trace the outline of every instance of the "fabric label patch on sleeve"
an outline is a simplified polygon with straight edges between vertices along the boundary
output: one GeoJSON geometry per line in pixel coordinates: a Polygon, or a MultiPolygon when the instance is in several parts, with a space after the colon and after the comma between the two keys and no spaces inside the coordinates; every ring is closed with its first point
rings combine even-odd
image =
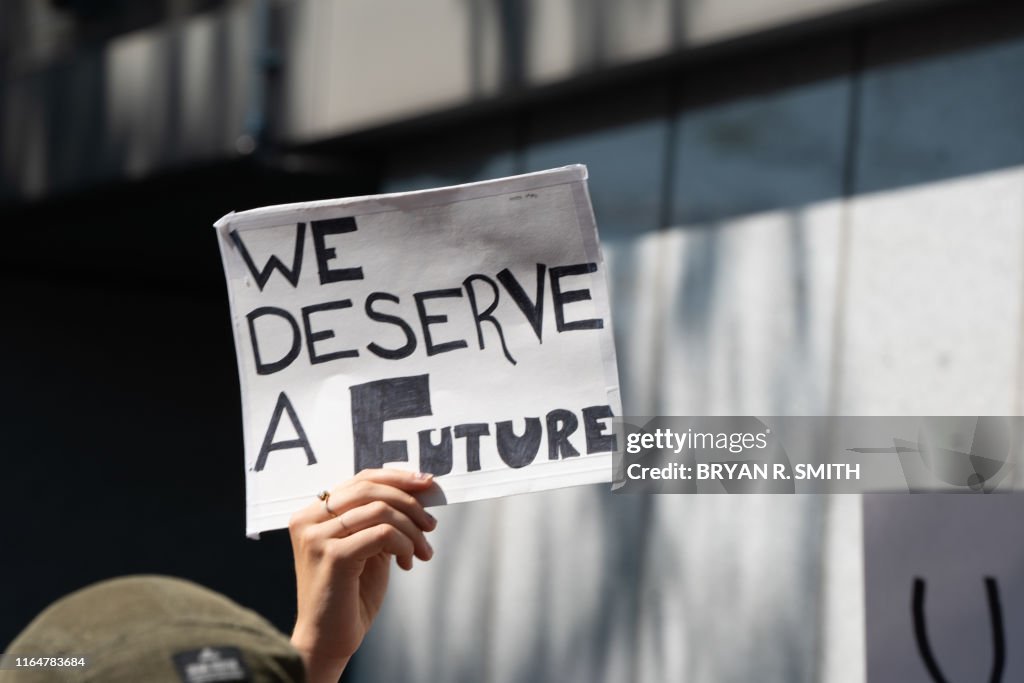
{"type": "Polygon", "coordinates": [[[250,681],[251,677],[240,652],[237,647],[206,647],[201,649],[179,652],[172,656],[182,683],[217,683],[231,681],[250,681]]]}

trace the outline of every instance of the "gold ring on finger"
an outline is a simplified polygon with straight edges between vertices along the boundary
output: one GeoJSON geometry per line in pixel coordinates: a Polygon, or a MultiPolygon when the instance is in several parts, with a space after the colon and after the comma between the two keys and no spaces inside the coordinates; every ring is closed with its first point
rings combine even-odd
{"type": "Polygon", "coordinates": [[[331,508],[329,504],[330,492],[325,489],[317,494],[317,498],[323,502],[324,506],[324,510],[332,517],[337,517],[337,515],[331,508]]]}

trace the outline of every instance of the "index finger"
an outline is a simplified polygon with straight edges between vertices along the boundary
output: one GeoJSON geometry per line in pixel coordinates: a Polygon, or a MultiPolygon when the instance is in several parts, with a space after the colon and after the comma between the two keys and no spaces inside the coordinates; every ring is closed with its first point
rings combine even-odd
{"type": "MultiPolygon", "coordinates": [[[[345,495],[345,490],[357,485],[374,484],[382,484],[411,494],[428,490],[433,484],[433,475],[428,473],[414,472],[393,468],[364,469],[329,492],[328,499],[332,496],[335,501],[345,495]]],[[[295,528],[312,523],[319,523],[330,517],[322,500],[313,502],[293,514],[289,526],[295,528]]]]}
{"type": "Polygon", "coordinates": [[[376,469],[363,469],[341,486],[346,486],[357,481],[368,481],[388,485],[408,491],[420,491],[429,488],[433,481],[433,475],[429,473],[414,472],[393,468],[380,468],[376,469]]]}

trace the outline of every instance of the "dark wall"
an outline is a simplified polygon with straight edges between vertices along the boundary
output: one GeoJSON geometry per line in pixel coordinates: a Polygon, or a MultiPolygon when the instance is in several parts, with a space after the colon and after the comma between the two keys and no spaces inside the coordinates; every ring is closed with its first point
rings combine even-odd
{"type": "Polygon", "coordinates": [[[287,533],[269,533],[259,543],[245,538],[240,400],[228,305],[212,222],[228,211],[271,203],[363,193],[374,189],[373,170],[358,181],[334,173],[282,175],[250,163],[199,170],[117,188],[96,188],[79,196],[0,211],[4,245],[0,261],[3,314],[0,355],[3,359],[1,456],[3,491],[0,513],[8,521],[0,535],[0,577],[8,588],[0,596],[0,645],[9,642],[37,612],[61,595],[97,580],[130,573],[166,573],[201,582],[262,613],[287,633],[294,617],[294,581],[287,533]]]}

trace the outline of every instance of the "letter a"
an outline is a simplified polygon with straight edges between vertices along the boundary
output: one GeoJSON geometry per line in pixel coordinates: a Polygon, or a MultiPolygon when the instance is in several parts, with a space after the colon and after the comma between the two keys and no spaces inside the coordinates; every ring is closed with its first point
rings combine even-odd
{"type": "Polygon", "coordinates": [[[307,465],[313,465],[317,462],[301,424],[289,399],[285,393],[281,391],[255,465],[255,471],[263,470],[270,452],[276,450],[285,450],[297,448],[302,448],[305,452],[307,460],[307,465]],[[298,438],[274,442],[274,440],[283,411],[287,413],[298,438]]]}

